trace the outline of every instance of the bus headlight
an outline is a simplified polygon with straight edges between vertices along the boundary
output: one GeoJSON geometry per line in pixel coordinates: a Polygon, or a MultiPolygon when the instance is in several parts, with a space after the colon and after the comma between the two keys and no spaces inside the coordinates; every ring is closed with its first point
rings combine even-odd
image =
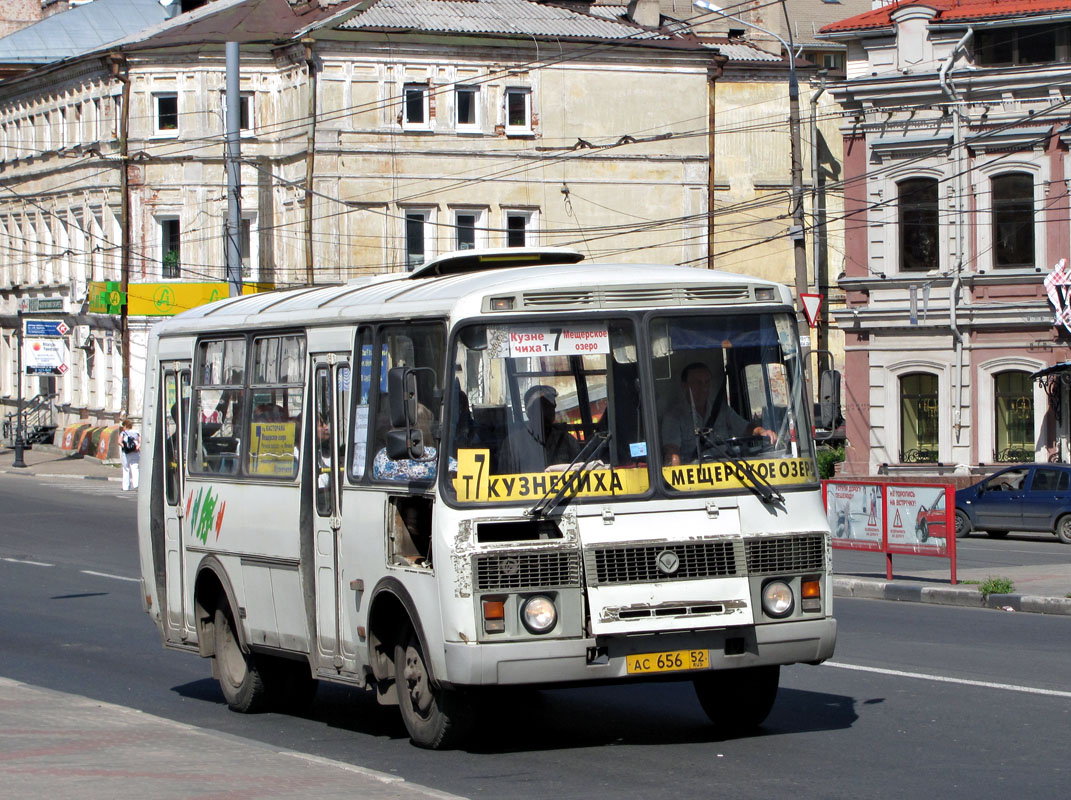
{"type": "Polygon", "coordinates": [[[557,620],[557,611],[553,601],[549,597],[542,595],[536,595],[525,600],[521,608],[521,619],[524,626],[530,633],[537,634],[547,633],[555,627],[557,620]]]}
{"type": "Polygon", "coordinates": [[[786,582],[777,580],[770,582],[764,586],[762,593],[762,607],[767,616],[775,618],[783,618],[792,613],[794,606],[794,599],[792,590],[786,582]]]}

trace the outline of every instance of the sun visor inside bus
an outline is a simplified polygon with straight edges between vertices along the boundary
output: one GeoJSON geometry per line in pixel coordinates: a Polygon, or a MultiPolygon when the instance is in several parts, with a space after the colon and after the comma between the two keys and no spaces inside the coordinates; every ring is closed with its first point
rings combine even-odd
{"type": "Polygon", "coordinates": [[[579,263],[584,257],[582,253],[565,248],[542,248],[538,249],[520,248],[497,248],[454,251],[435,258],[414,270],[409,277],[415,279],[468,273],[512,267],[579,263]]]}

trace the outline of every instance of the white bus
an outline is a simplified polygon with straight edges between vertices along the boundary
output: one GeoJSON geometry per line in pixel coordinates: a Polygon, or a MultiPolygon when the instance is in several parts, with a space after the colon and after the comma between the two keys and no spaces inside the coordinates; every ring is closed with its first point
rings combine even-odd
{"type": "Polygon", "coordinates": [[[781,664],[822,662],[834,653],[830,534],[821,498],[790,292],[782,285],[739,275],[660,265],[588,264],[573,250],[541,249],[450,253],[410,273],[224,300],[176,316],[153,329],[148,352],[139,533],[144,602],[167,646],[207,657],[230,708],[245,712],[311,700],[318,679],[368,688],[385,704],[396,704],[416,745],[447,748],[463,740],[481,690],[516,685],[552,686],[673,679],[692,680],[702,707],[723,733],[761,724],[775,700],[781,664]]]}

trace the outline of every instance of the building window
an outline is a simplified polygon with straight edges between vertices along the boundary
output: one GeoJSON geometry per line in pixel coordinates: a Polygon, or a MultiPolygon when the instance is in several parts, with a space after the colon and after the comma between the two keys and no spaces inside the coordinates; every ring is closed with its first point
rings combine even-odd
{"type": "MultiPolygon", "coordinates": [[[[176,93],[154,94],[155,116],[155,134],[160,135],[172,135],[177,134],[179,125],[178,98],[176,93]]],[[[81,125],[79,120],[75,125],[81,125]]]]}
{"type": "Polygon", "coordinates": [[[1057,44],[1059,39],[1066,38],[1068,26],[1048,25],[1035,25],[985,31],[977,31],[976,36],[975,63],[980,66],[1050,63],[1057,60],[1057,44]]]}
{"type": "Polygon", "coordinates": [[[938,387],[939,381],[937,376],[924,373],[913,373],[900,377],[901,428],[901,462],[909,463],[918,462],[936,462],[938,458],[938,424],[939,420],[938,387]]]}
{"type": "Polygon", "coordinates": [[[1035,452],[1034,441],[1034,409],[1032,384],[1029,373],[1022,371],[1007,371],[994,375],[994,390],[996,411],[995,420],[995,460],[999,462],[1016,462],[1033,461],[1035,452]]]}
{"type": "MultiPolygon", "coordinates": [[[[844,71],[844,53],[837,53],[823,53],[821,57],[821,64],[823,68],[832,71],[844,71]]],[[[825,0],[828,2],[838,0],[825,0]]]]}
{"type": "MultiPolygon", "coordinates": [[[[239,119],[239,130],[247,133],[252,131],[253,125],[253,94],[250,92],[240,92],[239,119]]],[[[224,91],[221,95],[221,111],[223,123],[223,130],[226,131],[227,109],[226,93],[224,91]]]]}
{"type": "Polygon", "coordinates": [[[429,123],[428,88],[426,84],[405,84],[403,91],[403,99],[402,122],[404,128],[417,128],[426,129],[429,123]]]}
{"type": "Polygon", "coordinates": [[[479,97],[479,88],[472,86],[458,86],[455,92],[456,125],[457,129],[474,129],[479,127],[478,109],[479,97]]]}
{"type": "Polygon", "coordinates": [[[179,278],[181,271],[181,239],[180,222],[178,218],[164,218],[159,220],[161,247],[160,253],[161,263],[161,274],[163,278],[179,278]]]}
{"type": "Polygon", "coordinates": [[[405,215],[405,246],[406,266],[408,270],[412,270],[421,265],[432,255],[430,244],[431,210],[406,210],[405,215]]]}
{"type": "Polygon", "coordinates": [[[514,212],[506,212],[506,247],[520,247],[531,246],[535,245],[533,226],[534,212],[514,212]]]}
{"type": "Polygon", "coordinates": [[[1035,255],[1034,246],[1034,189],[1032,175],[1025,173],[1010,173],[993,177],[991,181],[992,201],[993,265],[997,267],[1033,267],[1035,255]]]}
{"type": "Polygon", "coordinates": [[[530,133],[532,129],[531,120],[531,90],[526,88],[506,88],[505,93],[505,111],[506,133],[523,134],[530,133]]]}
{"type": "Polygon", "coordinates": [[[901,271],[925,272],[939,268],[938,180],[930,178],[914,178],[902,181],[898,185],[898,216],[901,271]]]}
{"type": "Polygon", "coordinates": [[[483,211],[479,209],[459,209],[454,211],[454,249],[462,250],[486,247],[486,230],[483,211]]]}
{"type": "Polygon", "coordinates": [[[253,262],[252,247],[252,220],[248,218],[244,218],[240,220],[240,232],[239,234],[240,240],[241,274],[243,279],[248,279],[252,277],[252,266],[253,262]]]}

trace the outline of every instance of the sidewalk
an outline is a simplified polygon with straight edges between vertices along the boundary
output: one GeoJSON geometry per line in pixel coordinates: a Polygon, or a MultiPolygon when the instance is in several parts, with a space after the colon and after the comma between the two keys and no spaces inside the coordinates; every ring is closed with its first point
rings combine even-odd
{"type": "MultiPolygon", "coordinates": [[[[1071,563],[984,569],[958,569],[959,585],[949,585],[947,567],[917,572],[911,575],[895,575],[892,581],[885,580],[884,572],[853,572],[837,571],[836,550],[834,560],[834,596],[930,603],[1042,613],[1071,615],[1071,563]],[[1005,595],[992,594],[983,599],[978,585],[962,581],[984,581],[992,575],[1010,578],[1015,583],[1016,593],[1005,595]]],[[[57,447],[49,445],[36,445],[24,453],[25,469],[13,468],[14,451],[8,447],[0,448],[0,473],[20,474],[44,477],[121,481],[119,465],[104,464],[92,457],[70,457],[57,447]]]]}
{"type": "Polygon", "coordinates": [[[171,800],[185,800],[189,798],[312,797],[322,800],[458,800],[457,796],[408,782],[397,776],[276,747],[240,737],[197,728],[127,708],[0,678],[0,794],[6,797],[77,797],[81,800],[171,800]]]}

